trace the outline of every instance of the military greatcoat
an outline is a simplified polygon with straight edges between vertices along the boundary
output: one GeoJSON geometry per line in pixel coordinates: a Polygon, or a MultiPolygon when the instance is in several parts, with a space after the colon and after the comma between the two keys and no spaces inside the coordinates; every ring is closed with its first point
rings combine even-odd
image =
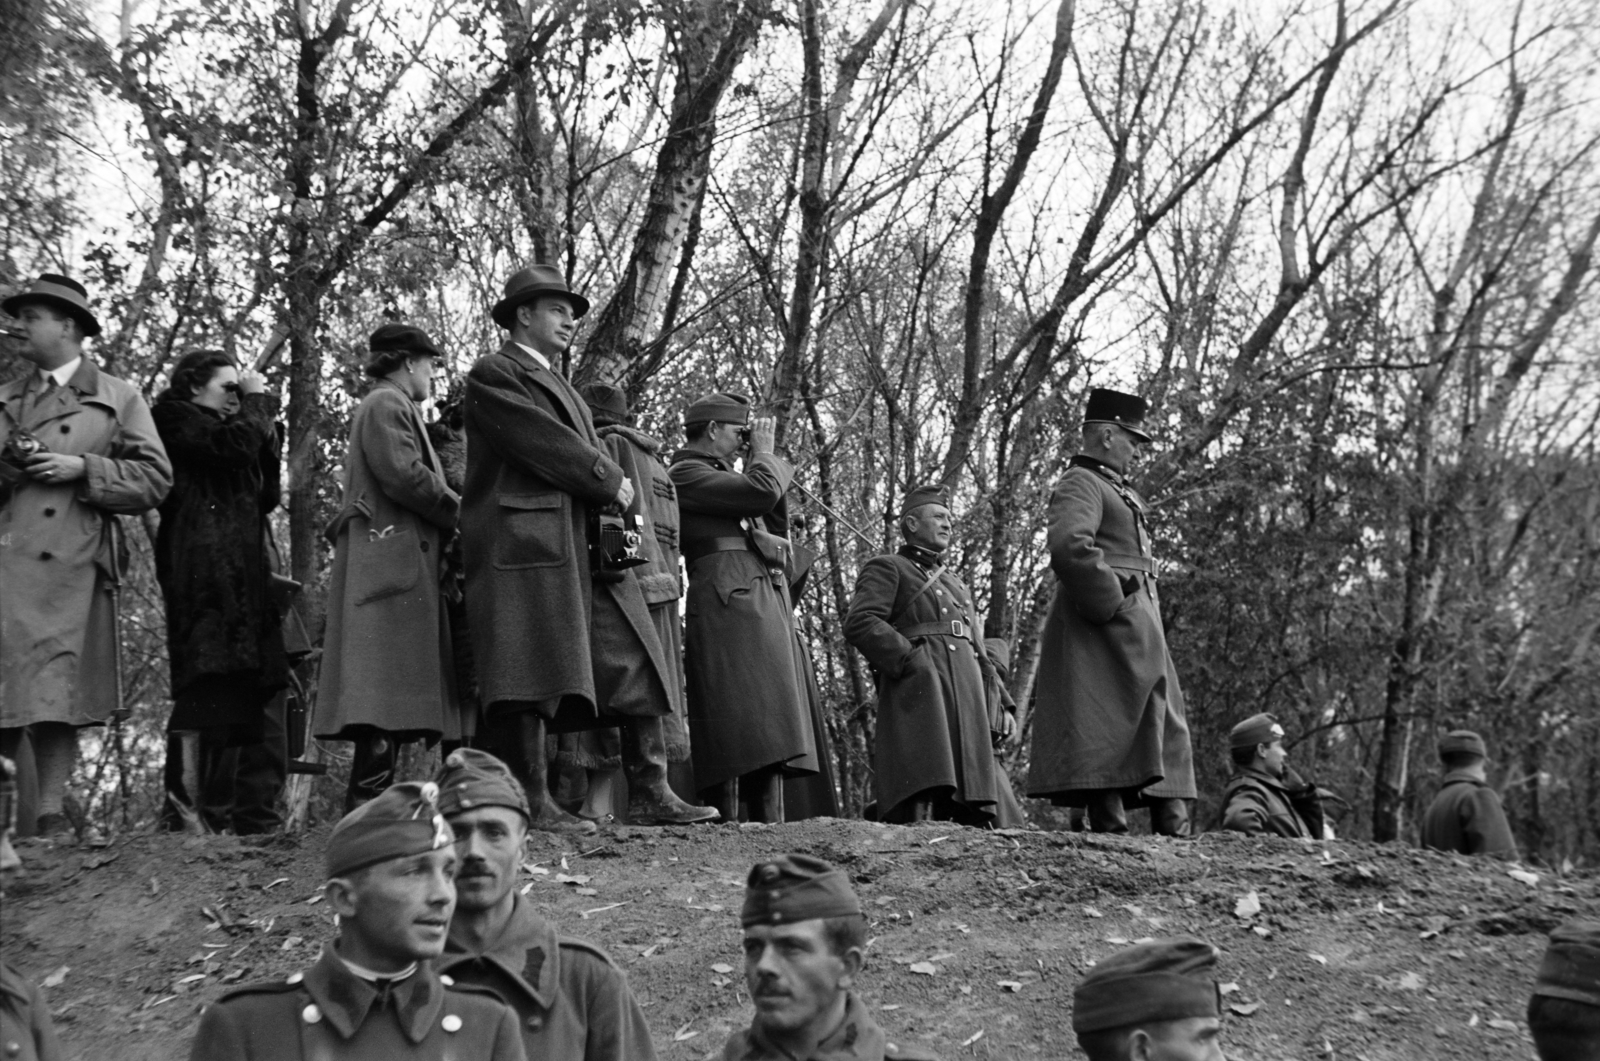
{"type": "Polygon", "coordinates": [[[879,815],[888,820],[901,802],[929,789],[949,791],[954,800],[993,816],[1004,780],[996,764],[991,743],[985,677],[988,662],[977,647],[970,591],[931,554],[908,546],[896,554],[873,557],[861,568],[844,626],[844,636],[871,664],[878,690],[874,768],[879,815]]]}
{"type": "Polygon", "coordinates": [[[1423,817],[1421,824],[1421,844],[1427,848],[1470,855],[1485,854],[1513,860],[1518,857],[1517,847],[1498,794],[1484,782],[1465,771],[1451,771],[1444,775],[1439,792],[1423,817]]]}
{"type": "Polygon", "coordinates": [[[229,991],[204,1010],[189,1061],[494,1061],[527,1061],[515,1012],[492,993],[478,988],[445,983],[426,961],[410,976],[381,991],[357,975],[328,946],[315,966],[280,983],[257,984],[229,991]]]}
{"type": "Polygon", "coordinates": [[[1196,796],[1192,749],[1181,691],[1161,622],[1150,539],[1145,526],[1144,503],[1117,471],[1080,454],[1057,483],[1048,511],[1048,547],[1058,586],[1043,632],[1028,785],[1032,797],[1053,797],[1063,805],[1084,805],[1087,792],[1102,790],[1141,791],[1143,797],[1192,799],[1196,796]]]}
{"type": "Polygon", "coordinates": [[[1251,767],[1244,767],[1230,780],[1223,797],[1223,829],[1250,834],[1267,834],[1290,838],[1320,839],[1295,804],[1296,797],[1283,780],[1266,771],[1251,767]]]}

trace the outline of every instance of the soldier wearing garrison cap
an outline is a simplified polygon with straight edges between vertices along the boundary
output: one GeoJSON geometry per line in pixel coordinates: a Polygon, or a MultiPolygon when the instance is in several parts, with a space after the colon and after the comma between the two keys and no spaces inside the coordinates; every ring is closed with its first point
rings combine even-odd
{"type": "Polygon", "coordinates": [[[1149,941],[1125,948],[1096,963],[1074,991],[1072,1024],[1080,1046],[1091,1061],[1225,1061],[1221,1043],[1220,996],[1214,977],[1217,949],[1194,937],[1179,936],[1149,941]]]}
{"type": "Polygon", "coordinates": [[[1195,798],[1193,755],[1182,695],[1161,620],[1154,558],[1144,502],[1126,479],[1132,463],[1151,438],[1142,427],[1148,403],[1136,396],[1098,388],[1089,394],[1082,433],[1083,447],[1056,485],[1048,511],[1048,547],[1058,586],[1043,632],[1028,786],[1029,794],[1064,806],[1085,807],[1092,831],[1127,832],[1127,807],[1148,805],[1155,833],[1189,836],[1189,802],[1195,798]]]}
{"type": "Polygon", "coordinates": [[[1237,723],[1230,732],[1230,748],[1235,770],[1223,796],[1223,829],[1250,834],[1270,834],[1289,838],[1324,839],[1324,814],[1317,787],[1306,782],[1287,764],[1287,752],[1283,743],[1285,731],[1273,714],[1259,713],[1237,723]]]}
{"type": "MultiPolygon", "coordinates": [[[[902,503],[898,522],[904,541],[897,552],[871,558],[861,567],[842,632],[872,666],[878,694],[874,756],[874,780],[879,816],[886,821],[945,819],[978,825],[995,823],[1009,782],[993,754],[988,697],[994,667],[980,642],[971,592],[944,562],[953,531],[948,493],[942,486],[911,489],[902,503]]],[[[1015,725],[1013,716],[1003,713],[998,721],[1015,725]]]]}
{"type": "Polygon", "coordinates": [[[1527,1011],[1528,1024],[1541,1061],[1594,1061],[1600,1057],[1600,920],[1576,920],[1560,925],[1550,933],[1548,946],[1542,961],[1527,1011]]]}
{"type": "Polygon", "coordinates": [[[467,475],[462,534],[468,618],[474,631],[479,694],[487,714],[483,745],[506,761],[527,790],[535,829],[593,833],[597,826],[558,807],[550,792],[545,734],[619,727],[621,759],[629,790],[628,819],[637,824],[688,823],[715,819],[714,809],[688,805],[668,788],[665,718],[672,713],[675,675],[649,611],[635,568],[595,570],[589,545],[602,513],[626,512],[640,488],[616,461],[597,431],[589,406],[563,372],[562,359],[590,303],[569,288],[559,269],[537,264],[513,274],[490,316],[510,335],[498,350],[479,359],[469,373],[466,387],[467,475]]]}
{"type": "Polygon", "coordinates": [[[1487,782],[1488,750],[1481,736],[1469,730],[1457,730],[1449,733],[1439,742],[1438,751],[1444,771],[1439,791],[1422,818],[1420,834],[1422,847],[1468,855],[1487,855],[1510,860],[1518,859],[1518,850],[1498,793],[1487,782]]]}
{"type": "Polygon", "coordinates": [[[816,774],[827,749],[819,747],[811,721],[805,668],[810,666],[796,639],[789,584],[794,552],[788,539],[787,490],[793,476],[793,466],[773,451],[775,423],[771,417],[751,418],[751,399],[741,394],[715,393],[699,398],[683,414],[687,443],[672,456],[669,471],[679,501],[682,550],[689,578],[685,634],[687,693],[695,784],[729,821],[737,818],[741,797],[747,805],[749,820],[783,822],[783,776],[816,774]],[[744,470],[735,470],[733,460],[744,453],[744,470]]]}
{"type": "Polygon", "coordinates": [[[587,1061],[653,1061],[655,1055],[647,1023],[622,970],[595,944],[562,936],[515,887],[528,827],[529,806],[520,784],[503,762],[485,752],[466,748],[452,751],[436,776],[440,810],[454,830],[460,866],[456,879],[457,903],[444,953],[435,963],[441,975],[493,991],[517,1011],[526,1052],[530,1058],[569,1058],[587,1061]]]}
{"type": "Polygon", "coordinates": [[[431,964],[443,950],[456,894],[452,881],[457,865],[454,838],[438,807],[439,789],[431,783],[399,783],[345,816],[332,831],[326,851],[326,900],[339,919],[340,934],[313,966],[278,983],[255,984],[229,991],[205,1009],[190,1055],[191,1061],[310,1061],[336,1057],[348,1061],[426,1059],[525,1061],[516,1013],[491,992],[441,978],[431,964]]]}
{"type": "Polygon", "coordinates": [[[723,1049],[722,1061],[883,1061],[887,1059],[932,1059],[934,1055],[890,1041],[853,989],[864,966],[867,924],[858,900],[844,872],[813,856],[789,854],[755,865],[749,874],[742,913],[745,980],[756,1011],[751,1026],[730,1036],[723,1049]]]}
{"type": "Polygon", "coordinates": [[[410,741],[460,741],[465,735],[459,708],[447,603],[439,578],[442,549],[457,525],[461,499],[447,482],[419,406],[430,397],[434,370],[444,355],[425,331],[413,326],[389,322],[370,335],[364,372],[375,382],[354,413],[343,469],[343,505],[325,532],[335,551],[328,596],[327,629],[320,671],[316,737],[354,742],[353,763],[345,801],[348,810],[384,791],[393,780],[400,744],[410,741]]]}

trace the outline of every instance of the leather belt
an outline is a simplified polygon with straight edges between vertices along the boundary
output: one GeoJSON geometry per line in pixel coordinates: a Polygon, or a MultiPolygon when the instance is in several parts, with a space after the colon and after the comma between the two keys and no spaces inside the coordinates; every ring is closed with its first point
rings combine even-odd
{"type": "Polygon", "coordinates": [[[962,620],[958,619],[945,622],[914,624],[897,628],[900,633],[908,639],[927,636],[950,636],[970,641],[974,640],[972,627],[962,620]]]}
{"type": "Polygon", "coordinates": [[[695,542],[692,549],[685,542],[684,555],[687,563],[692,563],[705,556],[717,552],[740,551],[754,552],[749,543],[744,537],[716,537],[695,542]]]}
{"type": "Polygon", "coordinates": [[[1103,557],[1104,562],[1110,567],[1140,570],[1152,577],[1156,577],[1157,573],[1153,559],[1135,555],[1106,553],[1103,557]]]}

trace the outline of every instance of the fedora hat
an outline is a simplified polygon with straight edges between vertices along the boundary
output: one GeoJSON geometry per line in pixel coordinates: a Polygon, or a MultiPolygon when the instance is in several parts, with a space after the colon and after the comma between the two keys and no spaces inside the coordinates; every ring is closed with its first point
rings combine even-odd
{"type": "Polygon", "coordinates": [[[516,272],[505,284],[504,297],[491,309],[491,317],[501,328],[510,331],[515,323],[515,311],[520,305],[541,294],[557,294],[566,298],[572,306],[575,316],[580,318],[587,313],[590,305],[586,298],[571,291],[559,270],[550,265],[536,264],[516,272]]]}
{"type": "Polygon", "coordinates": [[[61,310],[78,321],[86,337],[98,336],[101,332],[101,326],[89,307],[86,289],[78,282],[60,274],[43,274],[27,289],[12,295],[0,303],[0,309],[13,316],[19,315],[21,308],[30,303],[45,304],[61,310]]]}

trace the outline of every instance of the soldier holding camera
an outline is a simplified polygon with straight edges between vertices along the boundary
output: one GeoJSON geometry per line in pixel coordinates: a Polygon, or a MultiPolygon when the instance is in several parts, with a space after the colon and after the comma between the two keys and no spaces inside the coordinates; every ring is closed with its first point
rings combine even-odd
{"type": "Polygon", "coordinates": [[[689,574],[686,632],[687,701],[696,785],[730,821],[737,815],[742,786],[750,820],[783,822],[783,776],[818,773],[819,755],[811,724],[802,658],[794,632],[788,575],[792,562],[785,496],[794,468],[773,451],[775,423],[769,416],[752,419],[749,397],[717,392],[697,400],[684,414],[687,445],[673,456],[669,474],[678,491],[682,548],[689,574]],[[743,472],[733,470],[731,461],[741,453],[747,454],[743,472]]]}
{"type": "Polygon", "coordinates": [[[551,266],[535,265],[512,276],[491,317],[511,335],[498,351],[480,358],[468,375],[465,416],[468,460],[462,529],[467,611],[474,632],[480,696],[487,715],[483,744],[511,767],[528,792],[533,828],[594,832],[595,826],[564,811],[550,797],[544,734],[620,725],[624,771],[629,787],[628,819],[637,824],[688,823],[716,818],[715,810],[683,803],[667,787],[662,719],[670,713],[669,668],[633,569],[608,563],[602,551],[588,549],[592,511],[621,516],[636,490],[599,439],[587,404],[556,366],[589,303],[551,266]]]}

